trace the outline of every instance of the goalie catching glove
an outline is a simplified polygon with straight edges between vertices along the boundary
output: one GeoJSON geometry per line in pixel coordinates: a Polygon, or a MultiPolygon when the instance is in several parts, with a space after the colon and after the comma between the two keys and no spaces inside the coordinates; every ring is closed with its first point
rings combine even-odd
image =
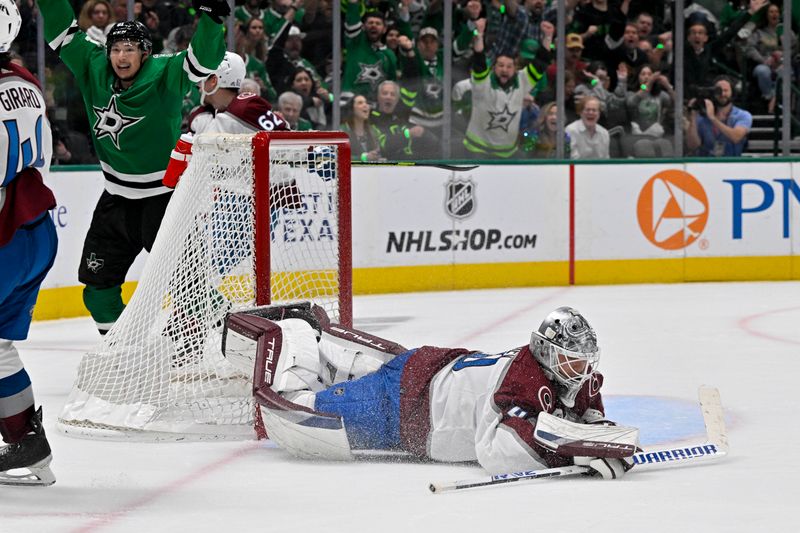
{"type": "Polygon", "coordinates": [[[194,9],[205,13],[216,23],[221,24],[224,18],[231,14],[231,10],[227,0],[193,0],[192,5],[194,9]]]}

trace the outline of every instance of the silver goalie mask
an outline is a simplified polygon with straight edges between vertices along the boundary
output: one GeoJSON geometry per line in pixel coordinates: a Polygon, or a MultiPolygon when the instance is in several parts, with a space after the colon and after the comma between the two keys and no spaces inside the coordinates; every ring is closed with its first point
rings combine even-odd
{"type": "Polygon", "coordinates": [[[545,369],[564,389],[559,398],[569,407],[573,407],[575,397],[582,386],[597,368],[599,362],[600,350],[595,332],[584,317],[576,310],[570,307],[560,307],[549,314],[531,336],[530,349],[534,357],[545,369]]]}

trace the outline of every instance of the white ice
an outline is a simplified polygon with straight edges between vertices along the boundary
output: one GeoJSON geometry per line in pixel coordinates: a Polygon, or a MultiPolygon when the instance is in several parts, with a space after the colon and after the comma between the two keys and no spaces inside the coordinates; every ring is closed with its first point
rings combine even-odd
{"type": "Polygon", "coordinates": [[[796,507],[800,493],[800,470],[797,451],[800,440],[800,282],[745,283],[567,287],[428,293],[356,297],[354,306],[357,326],[410,347],[431,344],[497,351],[527,343],[531,331],[548,311],[563,304],[579,308],[596,328],[603,351],[601,369],[605,376],[604,394],[608,397],[652,396],[694,403],[699,384],[718,386],[726,412],[732,454],[725,460],[697,467],[630,473],[620,481],[568,478],[434,495],[427,490],[428,482],[463,479],[484,475],[478,466],[379,462],[315,463],[293,459],[267,442],[139,444],[77,440],[57,433],[54,422],[72,385],[80,357],[98,338],[88,318],[37,323],[19,350],[33,380],[37,401],[43,404],[57,482],[52,488],[0,488],[0,532],[244,532],[534,532],[589,531],[593,533],[647,532],[800,531],[796,507]]]}

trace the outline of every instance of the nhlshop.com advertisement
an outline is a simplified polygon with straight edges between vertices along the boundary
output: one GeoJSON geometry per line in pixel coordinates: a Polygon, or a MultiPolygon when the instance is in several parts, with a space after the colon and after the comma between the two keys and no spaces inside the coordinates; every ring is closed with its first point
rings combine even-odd
{"type": "Polygon", "coordinates": [[[542,166],[530,167],[511,165],[502,167],[479,167],[462,172],[430,167],[401,168],[367,167],[368,176],[359,173],[355,176],[353,205],[354,219],[354,263],[355,267],[462,264],[475,263],[517,263],[566,260],[569,234],[568,198],[563,187],[564,169],[556,166],[542,166]]]}
{"type": "MultiPolygon", "coordinates": [[[[548,165],[487,164],[460,172],[432,166],[354,166],[352,174],[352,234],[353,286],[355,294],[432,290],[548,285],[700,281],[800,279],[800,163],[744,160],[740,162],[572,164],[548,165]]],[[[35,317],[52,318],[84,313],[77,270],[90,217],[104,185],[100,170],[54,171],[47,179],[59,202],[52,215],[58,231],[59,249],[55,264],[44,284],[35,317]]],[[[301,242],[325,243],[338,236],[329,198],[314,192],[306,194],[297,208],[270,227],[275,250],[301,242]]],[[[138,280],[145,253],[129,272],[128,280],[138,280]]],[[[136,288],[134,283],[123,287],[124,295],[136,288]]]]}

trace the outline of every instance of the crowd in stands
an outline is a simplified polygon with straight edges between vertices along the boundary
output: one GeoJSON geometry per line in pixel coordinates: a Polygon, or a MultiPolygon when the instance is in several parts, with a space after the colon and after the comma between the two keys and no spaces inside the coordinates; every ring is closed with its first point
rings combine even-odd
{"type": "MultiPolygon", "coordinates": [[[[565,0],[565,73],[556,79],[556,0],[453,0],[452,66],[443,60],[444,0],[341,0],[342,38],[341,98],[333,95],[333,0],[236,0],[234,50],[245,60],[248,77],[245,87],[267,99],[296,130],[332,129],[334,105],[341,109],[341,128],[349,133],[355,160],[443,159],[553,159],[562,143],[564,157],[579,159],[742,155],[754,115],[775,112],[783,62],[789,60],[797,73],[797,35],[782,18],[782,0],[687,0],[677,19],[684,27],[684,101],[676,103],[673,0],[565,0]],[[676,105],[684,106],[683,147],[675,152],[674,131],[676,105]],[[445,68],[451,71],[451,117],[445,122],[444,90],[445,68]],[[790,30],[793,57],[783,58],[781,36],[790,30]],[[564,85],[566,100],[563,110],[555,105],[557,83],[564,85]],[[560,112],[565,117],[565,137],[559,140],[556,125],[560,112]],[[443,126],[450,122],[450,146],[445,151],[443,126]]],[[[87,134],[93,117],[87,116],[69,73],[49,49],[46,53],[46,94],[56,137],[55,164],[96,163],[87,134]]],[[[145,24],[152,34],[155,54],[185,50],[198,20],[189,0],[135,0],[134,17],[145,24]]],[[[73,0],[79,27],[100,44],[113,24],[128,17],[126,0],[73,0]]],[[[36,70],[36,4],[31,0],[19,0],[23,23],[16,59],[36,70]]],[[[199,90],[186,95],[184,115],[199,103],[199,90]]]]}

